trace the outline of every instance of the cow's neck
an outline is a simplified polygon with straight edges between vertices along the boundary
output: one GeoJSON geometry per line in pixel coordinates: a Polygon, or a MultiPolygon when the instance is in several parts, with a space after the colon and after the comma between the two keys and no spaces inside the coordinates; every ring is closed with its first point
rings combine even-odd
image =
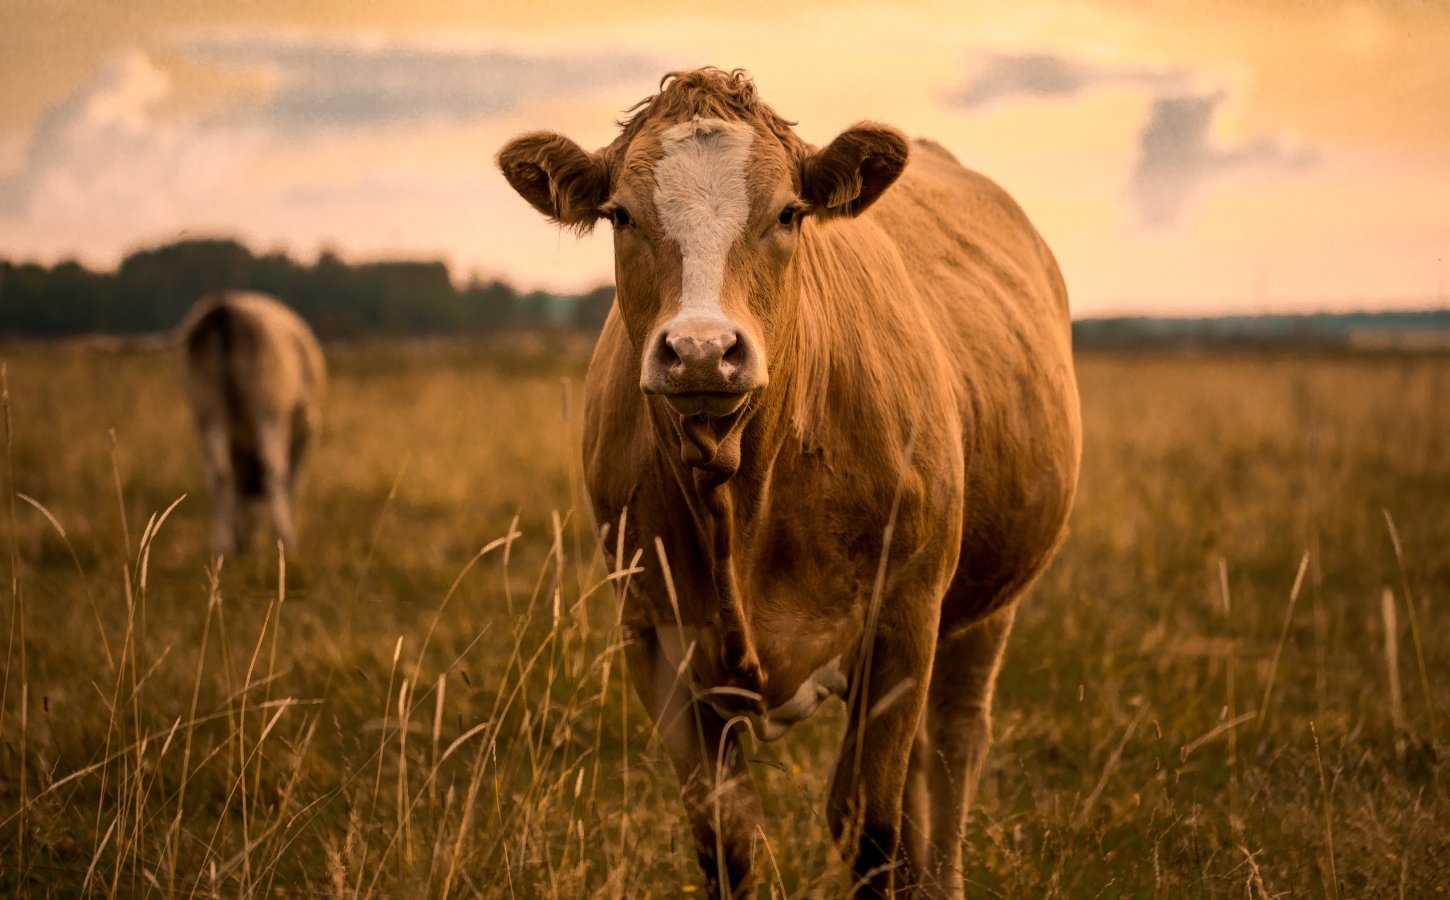
{"type": "Polygon", "coordinates": [[[742,410],[726,418],[678,417],[660,400],[653,405],[657,436],[693,511],[701,547],[710,564],[710,576],[716,592],[716,608],[705,612],[718,626],[720,639],[719,656],[735,684],[759,693],[762,686],[759,657],[736,575],[736,557],[742,535],[748,533],[763,504],[770,485],[770,468],[779,449],[784,407],[780,401],[789,380],[782,365],[779,376],[772,372],[772,384],[751,398],[742,410]]]}
{"type": "Polygon", "coordinates": [[[650,410],[662,456],[675,472],[699,519],[723,520],[742,525],[752,521],[765,500],[770,481],[770,472],[784,436],[790,432],[784,398],[789,392],[792,375],[789,357],[772,361],[770,385],[752,395],[741,409],[727,417],[679,416],[661,398],[650,401],[650,410]]]}

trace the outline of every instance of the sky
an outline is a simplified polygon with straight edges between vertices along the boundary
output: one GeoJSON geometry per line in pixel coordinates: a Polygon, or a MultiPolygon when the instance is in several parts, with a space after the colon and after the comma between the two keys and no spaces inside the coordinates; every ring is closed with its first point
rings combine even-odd
{"type": "Polygon", "coordinates": [[[583,291],[613,278],[608,228],[582,238],[552,228],[508,188],[491,161],[501,144],[522,131],[551,128],[593,149],[611,141],[624,110],[655,91],[664,72],[704,65],[748,69],[764,99],[817,145],[864,118],[942,142],[966,165],[996,179],[1018,200],[1059,257],[1076,315],[1191,315],[1450,306],[1450,4],[1439,0],[1217,0],[1016,0],[1012,3],[849,0],[674,2],[274,0],[0,0],[0,256],[110,268],[132,250],[189,237],[235,236],[258,252],[281,250],[308,261],[325,249],[353,261],[398,258],[444,259],[458,280],[502,277],[523,290],[583,291]]]}

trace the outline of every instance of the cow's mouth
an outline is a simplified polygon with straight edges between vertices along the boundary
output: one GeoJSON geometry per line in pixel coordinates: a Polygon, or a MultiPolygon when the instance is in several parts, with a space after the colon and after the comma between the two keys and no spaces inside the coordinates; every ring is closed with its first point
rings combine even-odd
{"type": "Polygon", "coordinates": [[[704,416],[715,418],[728,416],[738,411],[746,402],[750,392],[732,392],[699,391],[695,392],[671,393],[662,395],[675,412],[683,417],[704,416]]]}

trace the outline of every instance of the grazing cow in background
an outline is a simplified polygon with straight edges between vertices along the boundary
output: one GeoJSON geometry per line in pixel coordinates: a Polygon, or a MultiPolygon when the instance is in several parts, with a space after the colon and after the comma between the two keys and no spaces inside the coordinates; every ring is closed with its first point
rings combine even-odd
{"type": "Polygon", "coordinates": [[[927,895],[961,895],[964,818],[988,748],[992,689],[1018,598],[1042,571],[1063,536],[1079,470],[1080,426],[1065,286],[1051,253],[1018,206],[993,182],[962,167],[944,148],[873,123],[858,124],[818,149],[761,101],[745,73],[704,69],[667,75],[658,94],[638,104],[613,143],[592,154],[557,133],[526,133],[503,147],[496,160],[510,184],[547,218],[577,230],[612,221],[617,295],[588,372],[584,452],[589,492],[609,556],[626,563],[642,547],[645,569],[621,588],[629,671],[676,770],[708,887],[716,896],[752,893],[764,853],[762,811],[739,735],[773,739],[835,692],[848,700],[848,723],[830,787],[827,818],[864,894],[888,895],[902,885],[927,895]]]}
{"type": "Polygon", "coordinates": [[[230,291],[209,295],[196,303],[181,326],[184,355],[185,386],[199,430],[213,502],[214,551],[222,555],[246,551],[260,507],[266,507],[279,540],[289,547],[295,542],[293,505],[296,480],[309,442],[318,426],[325,383],[324,357],[313,333],[297,314],[277,300],[259,294],[230,291]]]}

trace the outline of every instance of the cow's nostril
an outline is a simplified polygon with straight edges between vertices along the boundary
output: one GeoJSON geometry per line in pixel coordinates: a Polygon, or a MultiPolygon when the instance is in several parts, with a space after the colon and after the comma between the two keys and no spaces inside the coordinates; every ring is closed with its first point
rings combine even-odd
{"type": "Polygon", "coordinates": [[[744,362],[745,356],[745,346],[743,342],[739,341],[733,341],[726,348],[722,357],[722,361],[733,366],[739,366],[744,362]]]}
{"type": "Polygon", "coordinates": [[[657,345],[656,352],[656,359],[657,363],[667,368],[673,368],[681,364],[681,358],[669,341],[667,335],[662,335],[657,345]]]}

